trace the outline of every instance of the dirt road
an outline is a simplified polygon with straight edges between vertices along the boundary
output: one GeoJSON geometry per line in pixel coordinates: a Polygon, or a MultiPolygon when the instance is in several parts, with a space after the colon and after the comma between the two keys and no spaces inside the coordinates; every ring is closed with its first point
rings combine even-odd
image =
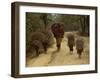
{"type": "MultiPolygon", "coordinates": [[[[76,65],[81,64],[89,64],[89,37],[83,37],[85,45],[85,47],[84,51],[82,55],[82,57],[83,58],[79,59],[75,48],[74,46],[74,51],[72,55],[69,53],[69,49],[67,45],[67,37],[66,39],[67,31],[61,45],[61,49],[58,53],[56,50],[56,43],[54,43],[54,45],[50,48],[48,49],[47,54],[43,53],[42,53],[37,57],[33,58],[32,56],[28,57],[27,57],[26,61],[26,65],[27,67],[42,66],[53,66],[68,65],[73,65],[78,64],[76,65]]],[[[77,35],[76,36],[77,38],[77,35]]]]}

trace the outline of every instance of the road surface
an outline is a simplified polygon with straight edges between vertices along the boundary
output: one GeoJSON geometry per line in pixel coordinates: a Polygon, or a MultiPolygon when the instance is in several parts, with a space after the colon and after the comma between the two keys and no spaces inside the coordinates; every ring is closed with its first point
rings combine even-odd
{"type": "MultiPolygon", "coordinates": [[[[48,49],[47,54],[43,53],[42,53],[37,57],[33,57],[32,55],[26,58],[26,67],[30,67],[43,66],[54,66],[69,65],[76,65],[85,64],[89,64],[89,37],[83,37],[85,45],[84,48],[85,46],[84,51],[82,55],[82,57],[83,58],[79,59],[76,51],[76,49],[74,46],[74,51],[72,55],[70,54],[69,49],[67,45],[67,41],[66,34],[67,36],[68,32],[66,32],[64,37],[62,41],[61,48],[62,49],[58,52],[55,50],[57,50],[56,45],[56,43],[52,44],[54,45],[48,49]]],[[[76,38],[78,35],[75,35],[76,38]]]]}

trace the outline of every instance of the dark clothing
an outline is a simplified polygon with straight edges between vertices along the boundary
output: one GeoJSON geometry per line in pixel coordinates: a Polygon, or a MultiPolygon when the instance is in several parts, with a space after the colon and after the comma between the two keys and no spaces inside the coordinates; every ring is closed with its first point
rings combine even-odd
{"type": "Polygon", "coordinates": [[[81,55],[83,51],[83,47],[82,49],[78,49],[77,52],[80,56],[81,55]]]}
{"type": "Polygon", "coordinates": [[[75,44],[75,38],[73,34],[70,34],[67,36],[68,40],[68,44],[69,48],[70,46],[74,46],[75,44]]]}
{"type": "Polygon", "coordinates": [[[73,48],[75,44],[75,39],[74,35],[70,33],[70,35],[69,33],[67,37],[68,39],[68,44],[70,51],[73,51],[73,48]]]}
{"type": "Polygon", "coordinates": [[[63,38],[64,34],[64,30],[62,25],[58,23],[56,23],[52,25],[51,28],[51,29],[53,33],[55,38],[63,38]]]}
{"type": "Polygon", "coordinates": [[[56,45],[58,49],[59,50],[60,50],[62,39],[63,38],[56,38],[56,45]]]}
{"type": "Polygon", "coordinates": [[[60,50],[61,46],[62,39],[64,36],[64,28],[62,24],[58,23],[54,23],[51,27],[52,32],[56,40],[56,44],[58,51],[60,50]]]}
{"type": "Polygon", "coordinates": [[[73,45],[72,45],[70,46],[69,47],[70,51],[73,51],[73,45]]]}
{"type": "Polygon", "coordinates": [[[84,43],[82,38],[78,38],[76,41],[76,49],[79,50],[83,49],[84,47],[84,43]]]}
{"type": "Polygon", "coordinates": [[[84,48],[84,43],[83,39],[79,37],[76,41],[76,45],[77,53],[79,56],[80,59],[84,48]]]}

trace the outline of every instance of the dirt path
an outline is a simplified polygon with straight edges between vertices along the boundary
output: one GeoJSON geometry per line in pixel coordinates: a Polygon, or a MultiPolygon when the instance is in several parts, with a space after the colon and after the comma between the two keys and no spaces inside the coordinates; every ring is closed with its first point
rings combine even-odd
{"type": "MultiPolygon", "coordinates": [[[[64,38],[62,42],[61,50],[58,52],[56,50],[56,44],[55,44],[50,48],[48,50],[47,54],[43,53],[39,55],[39,56],[35,58],[31,57],[31,56],[27,58],[26,62],[26,66],[28,67],[41,66],[54,66],[67,65],[82,64],[89,64],[89,38],[87,37],[83,37],[84,39],[85,44],[85,48],[83,54],[82,55],[82,59],[79,59],[77,54],[76,51],[75,47],[74,46],[74,51],[72,55],[69,53],[69,49],[67,45],[67,40],[64,36],[64,38]]],[[[65,35],[66,37],[67,32],[65,35]]]]}

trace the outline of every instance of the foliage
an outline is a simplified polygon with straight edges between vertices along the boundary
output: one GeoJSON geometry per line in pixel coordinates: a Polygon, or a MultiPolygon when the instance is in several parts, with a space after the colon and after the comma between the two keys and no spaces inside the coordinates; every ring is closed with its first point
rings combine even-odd
{"type": "Polygon", "coordinates": [[[87,15],[79,15],[59,14],[51,13],[53,14],[49,13],[38,13],[26,12],[26,51],[29,51],[31,48],[32,47],[31,44],[32,40],[34,43],[34,40],[37,40],[41,42],[42,45],[43,41],[47,43],[48,43],[48,47],[52,45],[53,43],[53,38],[51,30],[51,25],[56,22],[59,23],[63,23],[64,25],[64,29],[65,33],[67,31],[78,31],[83,34],[85,34],[85,33],[89,35],[89,16],[87,15]]]}

